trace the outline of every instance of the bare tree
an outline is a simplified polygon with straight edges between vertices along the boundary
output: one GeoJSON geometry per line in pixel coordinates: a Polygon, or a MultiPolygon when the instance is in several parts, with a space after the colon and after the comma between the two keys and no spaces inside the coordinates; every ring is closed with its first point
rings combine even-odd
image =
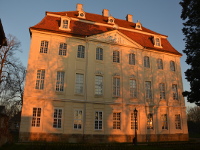
{"type": "Polygon", "coordinates": [[[190,133],[200,134],[200,127],[199,129],[200,123],[200,107],[198,106],[194,106],[196,107],[190,107],[187,109],[188,125],[188,129],[190,133]]]}
{"type": "Polygon", "coordinates": [[[7,46],[2,47],[0,50],[0,104],[5,105],[7,108],[9,114],[7,115],[12,115],[19,111],[20,110],[23,98],[23,86],[25,74],[25,68],[20,61],[20,60],[15,57],[16,52],[19,52],[20,43],[17,39],[17,38],[11,35],[7,35],[7,46]]]}

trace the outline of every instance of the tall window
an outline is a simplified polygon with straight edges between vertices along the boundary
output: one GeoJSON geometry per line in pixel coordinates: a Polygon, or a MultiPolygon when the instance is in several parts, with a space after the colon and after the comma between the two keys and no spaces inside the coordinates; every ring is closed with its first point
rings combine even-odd
{"type": "Polygon", "coordinates": [[[151,82],[149,81],[145,81],[145,95],[146,99],[151,99],[152,98],[151,89],[151,82]]]}
{"type": "Polygon", "coordinates": [[[115,62],[119,63],[120,61],[120,55],[119,51],[113,51],[113,62],[115,62]]]}
{"type": "Polygon", "coordinates": [[[56,108],[54,110],[54,114],[53,127],[56,128],[61,128],[62,120],[62,109],[56,108]]]}
{"type": "Polygon", "coordinates": [[[78,45],[78,49],[77,56],[79,58],[84,58],[85,56],[85,46],[81,45],[78,45]]]}
{"type": "Polygon", "coordinates": [[[102,129],[103,119],[102,113],[103,115],[102,111],[96,111],[95,114],[95,129],[97,130],[101,130],[102,129]]]}
{"type": "Polygon", "coordinates": [[[82,116],[83,118],[82,114],[82,110],[75,110],[74,113],[74,129],[82,129],[82,116]]]}
{"type": "Polygon", "coordinates": [[[113,129],[121,129],[121,113],[113,113],[113,129]]]}
{"type": "Polygon", "coordinates": [[[175,62],[174,61],[170,61],[170,69],[171,71],[175,71],[175,62]]]}
{"type": "Polygon", "coordinates": [[[163,69],[163,63],[162,59],[157,59],[157,63],[158,69],[163,69]]]}
{"type": "Polygon", "coordinates": [[[147,116],[147,129],[153,129],[153,114],[151,113],[150,112],[147,116]]]}
{"type": "Polygon", "coordinates": [[[162,114],[161,117],[162,125],[162,129],[168,129],[168,123],[167,118],[167,114],[162,114]]]}
{"type": "Polygon", "coordinates": [[[120,78],[118,77],[113,77],[113,96],[119,97],[120,95],[120,78]]]}
{"type": "Polygon", "coordinates": [[[130,53],[129,56],[129,64],[131,65],[135,65],[135,54],[134,53],[130,53]]]}
{"type": "Polygon", "coordinates": [[[130,97],[132,98],[136,98],[137,97],[137,93],[136,80],[135,79],[131,79],[129,80],[130,90],[130,97]]]}
{"type": "Polygon", "coordinates": [[[45,70],[37,70],[37,76],[35,89],[44,89],[44,85],[45,75],[45,70]]]}
{"type": "Polygon", "coordinates": [[[97,75],[95,77],[95,95],[103,95],[103,76],[97,75]]]}
{"type": "Polygon", "coordinates": [[[59,50],[59,55],[61,55],[66,56],[67,48],[67,44],[65,43],[60,43],[59,50]]]}
{"type": "Polygon", "coordinates": [[[40,127],[41,117],[41,108],[33,108],[32,122],[32,126],[35,127],[40,127]]]}
{"type": "Polygon", "coordinates": [[[40,53],[47,53],[48,51],[48,41],[41,41],[40,49],[40,53]]]}
{"type": "Polygon", "coordinates": [[[135,121],[134,113],[131,113],[131,129],[138,129],[138,115],[135,121]],[[135,127],[135,123],[136,121],[136,125],[135,127]]]}
{"type": "Polygon", "coordinates": [[[144,59],[144,67],[149,68],[150,68],[150,61],[148,56],[145,56],[144,59]]]}
{"type": "Polygon", "coordinates": [[[172,88],[173,96],[173,100],[178,100],[178,95],[177,84],[172,84],[172,88]]]}
{"type": "Polygon", "coordinates": [[[63,20],[63,26],[61,26],[65,29],[68,29],[68,20],[63,20]]]}
{"type": "Polygon", "coordinates": [[[84,75],[82,74],[77,73],[76,75],[76,79],[75,92],[77,94],[83,94],[84,80],[84,75]]]}
{"type": "Polygon", "coordinates": [[[96,47],[96,60],[103,60],[103,49],[98,47],[97,49],[96,47]]]}
{"type": "Polygon", "coordinates": [[[175,114],[175,128],[177,129],[181,129],[181,121],[180,114],[175,114]]]}
{"type": "Polygon", "coordinates": [[[160,95],[160,99],[165,99],[165,84],[164,83],[160,83],[159,85],[160,95]]]}
{"type": "Polygon", "coordinates": [[[57,74],[56,88],[56,91],[64,91],[64,78],[65,72],[62,72],[58,71],[57,74]]]}

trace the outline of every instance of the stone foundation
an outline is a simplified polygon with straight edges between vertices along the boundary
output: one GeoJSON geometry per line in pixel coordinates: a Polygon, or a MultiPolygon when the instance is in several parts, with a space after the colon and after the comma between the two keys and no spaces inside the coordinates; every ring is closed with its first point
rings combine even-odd
{"type": "MultiPolygon", "coordinates": [[[[116,142],[132,142],[134,137],[134,135],[91,135],[71,134],[64,134],[44,133],[29,133],[21,132],[20,135],[20,140],[21,142],[38,141],[57,142],[77,143],[82,142],[97,143],[116,142]]],[[[138,135],[138,142],[151,142],[170,141],[188,141],[188,135],[186,134],[163,134],[158,135],[152,134],[147,135],[138,135]]]]}

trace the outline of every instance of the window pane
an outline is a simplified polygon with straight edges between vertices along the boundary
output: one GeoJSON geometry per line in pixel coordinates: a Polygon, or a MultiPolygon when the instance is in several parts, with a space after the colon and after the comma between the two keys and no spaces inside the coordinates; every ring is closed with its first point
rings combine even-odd
{"type": "Polygon", "coordinates": [[[130,54],[129,55],[129,64],[131,65],[135,65],[135,55],[136,54],[132,53],[130,54]]]}
{"type": "Polygon", "coordinates": [[[85,54],[85,47],[82,45],[78,45],[78,50],[77,57],[80,58],[84,58],[85,54]]]}
{"type": "Polygon", "coordinates": [[[56,87],[56,91],[64,91],[64,78],[65,72],[57,72],[57,76],[56,87]]]}
{"type": "Polygon", "coordinates": [[[37,70],[37,76],[35,89],[44,89],[44,84],[45,74],[45,70],[37,70]]]}
{"type": "Polygon", "coordinates": [[[83,87],[84,75],[82,74],[78,74],[77,72],[76,76],[76,80],[75,93],[79,94],[83,94],[83,87]]]}
{"type": "Polygon", "coordinates": [[[102,95],[103,93],[103,77],[102,76],[96,75],[95,78],[95,95],[102,95]]]}

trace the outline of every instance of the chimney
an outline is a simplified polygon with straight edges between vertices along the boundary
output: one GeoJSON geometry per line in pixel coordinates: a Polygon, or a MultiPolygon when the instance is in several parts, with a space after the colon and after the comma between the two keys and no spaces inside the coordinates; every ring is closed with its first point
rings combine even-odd
{"type": "Polygon", "coordinates": [[[102,14],[103,16],[108,17],[109,17],[109,10],[107,9],[103,9],[102,14]]]}
{"type": "Polygon", "coordinates": [[[129,14],[127,14],[126,19],[128,22],[133,22],[133,16],[129,14]]]}
{"type": "Polygon", "coordinates": [[[76,9],[78,11],[83,11],[83,4],[77,4],[76,9]]]}

